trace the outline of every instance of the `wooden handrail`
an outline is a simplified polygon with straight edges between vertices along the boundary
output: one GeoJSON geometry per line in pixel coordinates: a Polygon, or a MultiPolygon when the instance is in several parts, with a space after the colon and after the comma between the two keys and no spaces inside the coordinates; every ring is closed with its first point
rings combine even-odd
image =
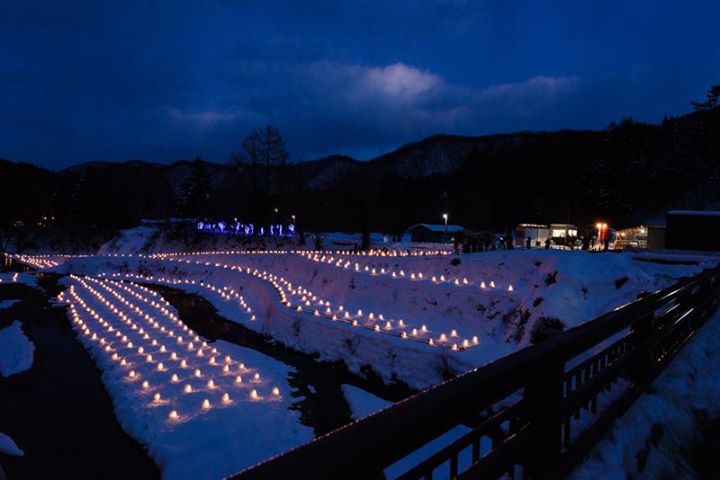
{"type": "MultiPolygon", "coordinates": [[[[301,475],[310,478],[377,478],[385,468],[469,418],[477,415],[531,384],[542,382],[550,369],[556,368],[581,355],[625,329],[633,329],[636,323],[655,316],[657,311],[670,305],[692,300],[700,289],[712,290],[705,295],[716,299],[720,285],[720,266],[689,278],[683,278],[674,285],[646,296],[555,336],[541,343],[519,351],[412,396],[370,416],[345,426],[236,474],[230,478],[247,479],[284,478],[301,475]]],[[[535,420],[539,426],[549,419],[535,420]]],[[[637,350],[632,357],[642,354],[637,350]]],[[[641,338],[638,328],[637,338],[641,338]]]]}

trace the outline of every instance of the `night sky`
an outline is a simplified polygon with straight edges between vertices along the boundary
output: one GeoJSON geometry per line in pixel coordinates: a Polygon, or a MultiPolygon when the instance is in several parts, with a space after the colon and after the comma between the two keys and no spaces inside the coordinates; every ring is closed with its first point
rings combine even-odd
{"type": "Polygon", "coordinates": [[[208,160],[224,162],[250,130],[272,122],[284,133],[293,159],[299,162],[338,152],[366,159],[434,133],[482,134],[527,129],[600,128],[627,115],[649,122],[690,110],[690,100],[701,99],[711,84],[720,82],[720,2],[610,1],[581,2],[507,1],[265,1],[63,1],[1,0],[0,5],[0,158],[30,162],[56,169],[86,161],[139,159],[166,163],[199,155],[208,160]]]}

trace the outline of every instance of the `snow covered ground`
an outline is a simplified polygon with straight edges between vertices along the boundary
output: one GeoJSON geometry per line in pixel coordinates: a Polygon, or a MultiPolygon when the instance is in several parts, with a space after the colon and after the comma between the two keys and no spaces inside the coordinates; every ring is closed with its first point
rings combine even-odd
{"type": "Polygon", "coordinates": [[[24,452],[19,448],[11,437],[1,432],[0,433],[0,454],[12,456],[24,456],[24,452]]]}
{"type": "Polygon", "coordinates": [[[550,326],[570,328],[635,299],[640,292],[655,291],[713,264],[713,258],[700,259],[698,264],[665,264],[636,260],[631,253],[608,254],[555,250],[512,250],[463,255],[407,255],[401,250],[396,256],[379,253],[370,256],[346,253],[269,252],[212,252],[199,254],[121,255],[49,259],[60,264],[49,269],[61,272],[112,276],[166,284],[206,297],[224,316],[300,351],[319,354],[322,360],[343,360],[354,373],[370,367],[388,382],[401,381],[419,389],[434,385],[444,378],[484,364],[530,344],[539,329],[550,326]]]}
{"type": "MultiPolygon", "coordinates": [[[[199,234],[193,231],[189,233],[181,230],[174,230],[173,226],[158,224],[147,223],[136,227],[121,230],[117,236],[101,246],[98,253],[102,254],[123,253],[142,253],[189,250],[197,246],[204,250],[220,250],[241,248],[245,246],[285,249],[315,249],[314,234],[308,231],[306,235],[306,243],[303,247],[299,245],[299,239],[285,238],[260,240],[231,235],[207,234],[199,234]]],[[[362,233],[326,232],[321,234],[323,248],[330,249],[351,249],[362,244],[362,233]]],[[[392,247],[401,245],[392,243],[389,236],[373,231],[370,235],[370,244],[375,247],[392,247]]],[[[415,246],[420,249],[434,248],[426,244],[415,246]]],[[[407,246],[409,241],[409,235],[407,235],[403,247],[407,246]]],[[[188,228],[181,224],[180,228],[188,228]]],[[[450,246],[443,246],[445,250],[450,246]]]]}
{"type": "Polygon", "coordinates": [[[15,299],[12,299],[8,300],[4,300],[0,301],[0,310],[9,308],[16,304],[17,303],[21,301],[16,299],[15,299]]]}
{"type": "Polygon", "coordinates": [[[342,387],[343,394],[351,410],[351,415],[354,420],[359,420],[368,416],[393,404],[366,391],[354,386],[347,384],[343,384],[342,387]]]}
{"type": "Polygon", "coordinates": [[[125,430],[148,448],[150,454],[163,471],[163,478],[220,478],[295,446],[314,437],[311,429],[300,424],[298,413],[290,409],[289,367],[257,352],[220,341],[209,344],[184,324],[173,308],[158,295],[140,286],[124,282],[104,281],[90,277],[72,277],[66,281],[68,288],[60,298],[71,307],[68,311],[79,338],[103,372],[102,379],[113,400],[116,416],[125,430]]]}
{"type": "Polygon", "coordinates": [[[20,373],[31,368],[33,363],[34,350],[35,348],[32,342],[27,338],[23,332],[19,321],[15,321],[10,326],[0,329],[0,376],[8,377],[14,374],[20,373]]]}
{"type": "MultiPolygon", "coordinates": [[[[174,309],[151,292],[131,282],[166,285],[206,297],[223,316],[297,350],[318,355],[320,360],[342,361],[359,376],[369,367],[388,383],[401,381],[418,390],[438,383],[449,376],[480,366],[531,344],[540,328],[572,327],[637,298],[638,293],[658,290],[717,263],[718,257],[697,254],[688,260],[630,253],[595,253],[555,250],[520,250],[488,252],[456,256],[445,250],[434,255],[431,244],[424,252],[401,250],[375,251],[369,254],[334,251],[316,252],[285,250],[265,252],[230,251],[149,253],[151,228],[141,235],[134,229],[97,256],[47,256],[22,259],[45,270],[85,276],[71,278],[66,295],[79,337],[104,372],[102,377],[114,401],[119,422],[134,437],[147,446],[167,478],[187,476],[212,478],[228,474],[311,439],[312,430],[300,424],[296,412],[289,410],[288,366],[252,351],[221,342],[206,345],[183,325],[174,309]],[[231,356],[226,372],[224,356],[231,356]]],[[[342,388],[356,420],[384,407],[387,402],[346,384],[342,388]]],[[[426,457],[466,431],[461,425],[388,470],[390,477],[403,473],[417,459],[426,457]]]]}
{"type": "MultiPolygon", "coordinates": [[[[36,285],[37,281],[34,275],[30,273],[8,272],[0,272],[0,284],[11,284],[13,283],[29,285],[36,285]]],[[[47,268],[54,265],[46,264],[41,268],[47,268]]],[[[30,260],[30,257],[25,257],[29,260],[30,260]]]]}
{"type": "Polygon", "coordinates": [[[576,480],[593,479],[641,478],[695,478],[693,470],[687,463],[687,452],[697,443],[702,441],[702,432],[708,421],[720,419],[720,354],[717,349],[717,340],[720,336],[720,311],[708,322],[671,362],[652,384],[652,391],[643,395],[616,423],[610,434],[596,446],[589,459],[574,472],[571,478],[576,480]]]}

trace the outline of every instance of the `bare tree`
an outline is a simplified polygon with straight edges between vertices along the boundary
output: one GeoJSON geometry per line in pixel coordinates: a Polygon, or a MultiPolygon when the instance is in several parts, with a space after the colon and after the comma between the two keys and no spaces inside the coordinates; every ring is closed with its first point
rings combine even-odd
{"type": "Polygon", "coordinates": [[[267,125],[262,134],[262,147],[261,156],[263,160],[265,169],[266,193],[271,195],[271,181],[274,173],[278,173],[279,180],[282,182],[284,175],[284,170],[287,165],[289,157],[286,149],[284,140],[278,129],[271,125],[267,125]]]}

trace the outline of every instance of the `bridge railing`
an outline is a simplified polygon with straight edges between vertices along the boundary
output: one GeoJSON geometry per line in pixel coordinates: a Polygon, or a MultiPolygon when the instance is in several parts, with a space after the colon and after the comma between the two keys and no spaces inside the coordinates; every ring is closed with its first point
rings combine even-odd
{"type": "Polygon", "coordinates": [[[658,291],[544,341],[410,397],[364,419],[350,424],[243,471],[232,477],[239,479],[272,478],[383,478],[383,470],[455,427],[463,424],[469,431],[433,455],[422,459],[399,477],[403,479],[458,478],[555,478],[565,476],[581,461],[618,418],[646,388],[667,363],[716,309],[720,295],[720,271],[720,267],[681,280],[671,287],[658,291]]]}

